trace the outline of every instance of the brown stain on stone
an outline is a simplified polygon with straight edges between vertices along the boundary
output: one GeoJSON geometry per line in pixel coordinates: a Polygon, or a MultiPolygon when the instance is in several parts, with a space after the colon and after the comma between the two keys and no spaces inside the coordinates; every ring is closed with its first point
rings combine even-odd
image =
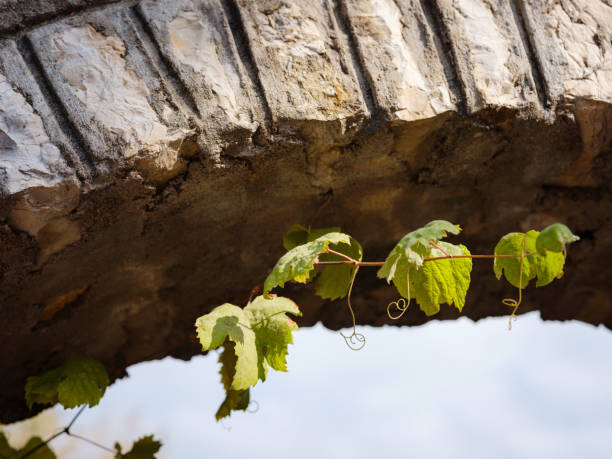
{"type": "Polygon", "coordinates": [[[44,307],[41,313],[38,323],[49,321],[59,312],[65,308],[69,304],[75,301],[85,293],[88,289],[90,285],[84,285],[83,287],[70,291],[58,297],[51,303],[44,307]]]}

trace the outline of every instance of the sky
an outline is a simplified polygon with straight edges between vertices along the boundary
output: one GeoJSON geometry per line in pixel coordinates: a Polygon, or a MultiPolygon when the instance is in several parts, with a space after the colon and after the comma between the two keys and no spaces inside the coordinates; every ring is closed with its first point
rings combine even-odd
{"type": "MultiPolygon", "coordinates": [[[[72,431],[111,447],[117,440],[127,449],[138,436],[153,434],[163,442],[159,458],[271,458],[289,456],[293,459],[324,457],[360,459],[376,457],[455,458],[609,458],[612,450],[612,331],[577,322],[542,322],[536,312],[520,316],[509,332],[507,318],[491,318],[474,323],[466,318],[447,322],[432,322],[422,327],[359,327],[368,340],[364,349],[356,352],[347,348],[339,334],[318,326],[297,330],[288,357],[289,373],[270,372],[267,380],[250,391],[259,408],[253,413],[240,412],[219,424],[213,417],[224,396],[219,378],[216,352],[194,358],[189,362],[167,359],[130,366],[127,377],[111,386],[98,406],[85,411],[72,431]]],[[[75,411],[54,407],[35,420],[5,428],[14,447],[31,431],[45,437],[70,420],[75,411]]],[[[110,454],[76,439],[62,436],[50,444],[60,458],[111,458],[110,454]]]]}

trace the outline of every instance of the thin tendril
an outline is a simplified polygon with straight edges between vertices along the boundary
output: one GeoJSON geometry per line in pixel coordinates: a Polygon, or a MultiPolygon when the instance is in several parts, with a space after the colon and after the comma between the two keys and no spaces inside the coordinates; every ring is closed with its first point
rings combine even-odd
{"type": "Polygon", "coordinates": [[[392,320],[396,320],[401,318],[410,305],[410,291],[409,272],[409,268],[406,273],[407,287],[407,296],[408,300],[401,298],[388,304],[387,309],[387,313],[388,317],[392,320]],[[391,310],[392,305],[399,311],[399,315],[392,315],[391,310]]]}
{"type": "Polygon", "coordinates": [[[255,400],[251,400],[245,411],[249,413],[255,413],[258,411],[259,411],[260,406],[258,402],[255,400]],[[253,409],[252,407],[251,409],[251,405],[254,405],[253,409]]]}
{"type": "Polygon", "coordinates": [[[522,251],[520,259],[519,278],[519,289],[518,300],[510,298],[506,298],[501,301],[506,306],[514,308],[509,318],[508,329],[510,332],[512,329],[512,320],[517,321],[516,312],[521,303],[522,299],[522,289],[523,263],[524,259],[527,255],[526,250],[526,233],[523,238],[522,251]]]}
{"type": "Polygon", "coordinates": [[[390,302],[387,307],[387,313],[388,317],[392,320],[396,320],[402,317],[409,305],[404,298],[399,298],[398,300],[390,302]],[[399,314],[395,315],[392,314],[391,309],[392,307],[399,311],[399,314]]]}
{"type": "Polygon", "coordinates": [[[357,273],[359,269],[359,265],[355,264],[355,267],[349,288],[347,298],[347,302],[348,308],[351,314],[353,327],[353,331],[351,335],[347,336],[342,333],[340,333],[348,347],[352,350],[356,351],[361,349],[365,346],[366,340],[364,335],[356,332],[356,321],[354,311],[350,301],[352,290],[357,273]]]}

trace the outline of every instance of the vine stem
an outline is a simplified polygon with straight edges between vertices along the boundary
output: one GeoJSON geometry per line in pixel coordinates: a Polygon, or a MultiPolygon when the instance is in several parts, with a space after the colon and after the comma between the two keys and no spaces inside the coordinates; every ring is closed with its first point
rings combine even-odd
{"type": "Polygon", "coordinates": [[[32,455],[41,448],[49,444],[53,440],[58,437],[64,434],[82,440],[91,444],[99,448],[112,453],[116,453],[116,451],[79,435],[75,434],[70,431],[71,428],[80,416],[84,411],[88,405],[83,405],[75,415],[67,426],[41,443],[37,445],[22,455],[19,456],[20,459],[26,458],[32,455]]]}
{"type": "Polygon", "coordinates": [[[327,248],[326,251],[327,253],[339,256],[340,257],[345,259],[346,261],[345,263],[355,264],[356,263],[360,263],[348,256],[342,253],[335,251],[331,249],[327,248]]]}
{"type": "Polygon", "coordinates": [[[117,451],[109,448],[96,442],[89,439],[73,433],[68,433],[69,436],[79,439],[99,448],[115,454],[117,453],[117,451]]]}
{"type": "MultiPolygon", "coordinates": [[[[482,259],[507,258],[522,258],[536,255],[536,252],[526,254],[520,254],[516,255],[508,254],[495,255],[481,254],[444,256],[425,258],[423,262],[429,262],[438,260],[467,258],[482,259]]],[[[366,262],[361,262],[353,259],[343,254],[330,250],[329,253],[333,253],[335,255],[341,256],[347,260],[345,261],[316,261],[314,265],[335,265],[354,264],[357,266],[383,266],[385,262],[384,261],[366,262]]]]}

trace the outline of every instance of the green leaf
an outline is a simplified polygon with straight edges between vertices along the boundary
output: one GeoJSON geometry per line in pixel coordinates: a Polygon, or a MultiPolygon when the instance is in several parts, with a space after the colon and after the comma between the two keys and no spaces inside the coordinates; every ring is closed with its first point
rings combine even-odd
{"type": "MultiPolygon", "coordinates": [[[[344,297],[348,294],[348,291],[355,267],[351,265],[339,265],[335,266],[325,266],[318,276],[315,289],[317,294],[323,298],[332,300],[344,297]]],[[[332,227],[316,229],[309,229],[301,225],[294,225],[283,238],[283,242],[284,246],[288,251],[296,247],[313,241],[329,233],[336,232],[340,232],[340,227],[332,227]]],[[[350,237],[350,243],[330,244],[329,248],[336,251],[344,254],[361,262],[363,255],[363,251],[361,246],[354,238],[350,237]]],[[[339,256],[332,254],[320,254],[319,261],[341,261],[346,260],[339,256]]],[[[315,276],[315,272],[311,271],[307,282],[312,280],[315,276]]]]}
{"type": "Polygon", "coordinates": [[[537,278],[536,287],[544,286],[563,275],[563,269],[565,258],[563,254],[553,251],[546,251],[544,256],[537,252],[536,241],[540,233],[532,230],[526,233],[510,233],[502,237],[495,248],[494,255],[521,255],[523,251],[523,240],[525,236],[526,253],[533,255],[523,258],[522,283],[520,274],[521,258],[495,258],[494,263],[494,271],[496,276],[499,280],[503,274],[508,282],[516,287],[526,288],[531,280],[537,278]]]}
{"type": "MultiPolygon", "coordinates": [[[[48,445],[44,445],[28,456],[28,458],[33,459],[56,459],[56,456],[53,452],[48,445]]],[[[26,445],[19,450],[19,457],[21,457],[27,453],[40,445],[44,443],[44,442],[41,438],[36,436],[29,439],[26,445]]]]}
{"type": "Polygon", "coordinates": [[[292,249],[297,246],[304,244],[308,241],[308,236],[309,232],[307,228],[302,225],[294,224],[290,229],[283,237],[283,244],[284,248],[288,251],[292,249]]]}
{"type": "Polygon", "coordinates": [[[286,282],[291,281],[305,283],[311,279],[311,273],[314,269],[314,260],[321,254],[325,252],[330,244],[336,244],[343,243],[350,244],[350,237],[345,234],[337,232],[332,232],[323,235],[310,242],[294,247],[286,253],[278,260],[271,273],[266,279],[264,285],[264,294],[268,294],[272,289],[278,286],[282,287],[286,282]]]}
{"type": "MultiPolygon", "coordinates": [[[[347,264],[343,265],[334,265],[324,266],[317,278],[315,289],[317,294],[322,298],[333,300],[347,296],[351,281],[356,267],[352,264],[347,264]]],[[[343,243],[330,245],[330,249],[346,255],[355,260],[361,261],[363,256],[363,251],[361,245],[351,236],[349,244],[343,243]]],[[[322,261],[345,261],[345,259],[335,254],[323,254],[318,258],[322,261]]]]}
{"type": "Polygon", "coordinates": [[[326,234],[333,232],[340,232],[340,227],[333,227],[314,229],[309,229],[302,225],[296,224],[291,227],[291,228],[285,235],[283,238],[283,245],[287,251],[288,251],[299,245],[302,245],[308,242],[310,242],[326,234]]]}
{"type": "Polygon", "coordinates": [[[341,233],[341,231],[340,227],[327,227],[329,228],[324,228],[310,229],[307,240],[307,242],[311,242],[327,234],[332,233],[341,233]]]}
{"type": "Polygon", "coordinates": [[[102,397],[109,383],[108,375],[103,365],[96,360],[88,357],[75,356],[69,358],[63,365],[38,376],[29,377],[26,382],[25,390],[26,402],[30,409],[34,403],[43,404],[54,404],[58,402],[65,408],[72,408],[86,403],[91,407],[97,405],[102,397]]]}
{"type": "Polygon", "coordinates": [[[280,297],[267,298],[263,296],[259,296],[243,309],[230,304],[221,305],[209,313],[197,319],[196,324],[197,333],[204,350],[215,349],[225,342],[226,336],[234,345],[234,352],[237,359],[230,389],[237,391],[245,390],[266,378],[268,365],[278,371],[286,371],[286,357],[288,350],[288,345],[293,343],[292,332],[297,329],[297,324],[287,317],[286,312],[300,317],[301,313],[293,301],[280,297]]]}
{"type": "Polygon", "coordinates": [[[226,393],[226,397],[216,412],[215,417],[217,421],[230,416],[232,411],[246,411],[250,402],[250,389],[238,391],[231,390],[226,393]]]}
{"type": "Polygon", "coordinates": [[[441,239],[446,237],[447,233],[457,234],[461,231],[460,227],[444,220],[436,220],[429,223],[423,227],[407,234],[399,241],[389,254],[384,264],[379,270],[377,274],[379,278],[384,278],[389,282],[395,277],[395,273],[399,266],[405,267],[406,264],[418,268],[423,265],[423,260],[429,255],[431,248],[431,242],[437,243],[441,239]]]}
{"type": "Polygon", "coordinates": [[[545,255],[546,251],[557,252],[563,252],[566,244],[572,243],[578,241],[580,238],[572,233],[567,226],[559,223],[555,223],[542,230],[536,240],[536,246],[537,252],[541,255],[545,255]]]}
{"type": "Polygon", "coordinates": [[[226,397],[219,407],[215,415],[217,421],[230,416],[233,411],[246,411],[250,402],[250,389],[239,391],[230,390],[226,393],[226,397]]]}
{"type": "MultiPolygon", "coordinates": [[[[461,312],[465,303],[466,294],[470,284],[470,276],[472,268],[472,258],[445,259],[426,262],[420,269],[411,268],[410,278],[411,290],[411,296],[415,298],[421,309],[429,316],[439,312],[441,303],[453,305],[461,312]]],[[[450,255],[471,255],[464,245],[455,245],[439,241],[438,246],[450,255]]],[[[435,247],[427,257],[440,257],[446,255],[435,247]]]]}
{"type": "Polygon", "coordinates": [[[3,432],[0,431],[0,457],[4,458],[4,457],[13,459],[12,458],[13,456],[13,452],[17,452],[12,448],[11,448],[6,437],[3,432]]]}
{"type": "MultiPolygon", "coordinates": [[[[465,301],[467,291],[469,287],[472,267],[472,260],[468,258],[454,258],[428,261],[419,268],[409,262],[408,258],[404,257],[398,261],[392,280],[401,296],[405,298],[414,298],[426,315],[430,316],[439,312],[441,303],[453,305],[460,311],[462,311],[465,301]],[[408,291],[407,275],[409,271],[410,291],[408,291]]],[[[448,255],[471,255],[464,245],[455,245],[444,242],[438,242],[438,246],[443,250],[432,248],[425,258],[442,257],[448,255]]]]}
{"type": "Polygon", "coordinates": [[[214,349],[223,344],[224,349],[219,358],[221,380],[227,395],[216,413],[217,421],[229,415],[235,410],[247,410],[250,399],[249,387],[266,378],[268,365],[277,371],[287,371],[286,360],[289,344],[293,344],[292,332],[299,327],[285,314],[302,315],[294,301],[280,297],[267,298],[263,296],[259,296],[243,309],[230,304],[221,305],[209,313],[197,319],[196,324],[197,332],[204,351],[214,349]]]}
{"type": "Polygon", "coordinates": [[[226,392],[226,397],[220,406],[216,414],[216,420],[218,421],[223,418],[230,416],[232,411],[239,410],[247,410],[250,400],[250,396],[249,389],[237,391],[231,389],[232,382],[234,378],[237,359],[235,351],[235,344],[227,339],[224,344],[224,349],[218,358],[221,365],[220,373],[223,386],[226,392]]]}
{"type": "MultiPolygon", "coordinates": [[[[10,446],[3,432],[0,432],[0,458],[5,459],[18,459],[35,448],[44,443],[40,437],[33,437],[29,439],[25,446],[23,446],[20,450],[14,449],[10,446]]],[[[48,445],[44,445],[26,457],[33,459],[56,459],[56,456],[48,445]]]]}
{"type": "Polygon", "coordinates": [[[234,390],[243,390],[256,384],[259,378],[258,359],[255,334],[250,325],[250,319],[241,307],[226,303],[217,307],[207,314],[197,319],[196,326],[198,336],[204,350],[212,350],[222,345],[227,337],[235,344],[235,353],[237,357],[233,387],[234,390]]]}
{"type": "Polygon", "coordinates": [[[116,459],[155,459],[155,455],[160,449],[162,445],[161,441],[154,440],[153,434],[148,436],[145,436],[134,442],[130,451],[124,454],[121,451],[121,447],[117,442],[115,445],[115,449],[117,452],[115,456],[116,459]]]}

